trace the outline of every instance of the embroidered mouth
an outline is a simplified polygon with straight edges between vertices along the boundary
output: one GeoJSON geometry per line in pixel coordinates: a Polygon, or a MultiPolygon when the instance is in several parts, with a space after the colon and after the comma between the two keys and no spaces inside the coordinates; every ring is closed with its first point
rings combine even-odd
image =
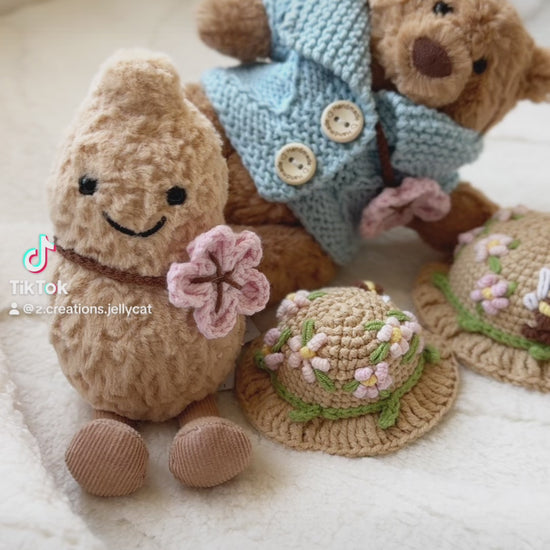
{"type": "Polygon", "coordinates": [[[164,215],[155,226],[145,231],[141,232],[136,232],[119,224],[109,217],[109,216],[106,212],[102,212],[104,217],[111,227],[120,232],[126,235],[139,237],[146,238],[156,233],[163,227],[167,220],[167,219],[164,215]]]}

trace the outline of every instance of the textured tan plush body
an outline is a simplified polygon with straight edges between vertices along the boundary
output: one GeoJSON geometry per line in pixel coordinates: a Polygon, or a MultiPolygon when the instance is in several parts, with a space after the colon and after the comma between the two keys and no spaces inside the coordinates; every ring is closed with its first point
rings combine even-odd
{"type": "Polygon", "coordinates": [[[118,306],[124,303],[127,307],[151,305],[152,315],[57,315],[52,326],[52,337],[63,371],[71,383],[95,409],[111,411],[124,417],[136,420],[161,421],[176,417],[192,402],[201,400],[215,391],[233,367],[241,346],[244,320],[240,319],[234,330],[226,337],[209,341],[199,333],[191,312],[170,306],[166,289],[134,287],[96,275],[63,259],[57,273],[61,280],[70,282],[70,295],[57,297],[54,303],[59,306],[69,306],[75,303],[86,305],[118,306]]]}
{"type": "Polygon", "coordinates": [[[244,335],[244,317],[239,317],[233,329],[223,338],[208,340],[199,332],[191,310],[177,308],[170,304],[165,277],[172,263],[188,261],[187,246],[199,235],[224,222],[223,209],[227,199],[227,169],[219,138],[211,124],[183,95],[180,79],[168,58],[154,53],[133,51],[119,53],[105,63],[61,148],[48,189],[60,260],[55,276],[68,286],[68,295],[59,294],[52,299],[56,310],[50,335],[62,369],[71,384],[95,410],[95,418],[77,432],[66,453],[67,468],[85,490],[100,497],[128,495],[141,487],[146,477],[148,452],[133,420],[162,421],[177,417],[181,427],[170,452],[170,468],[179,481],[195,487],[209,487],[225,482],[239,474],[250,462],[251,445],[244,431],[232,422],[219,418],[213,395],[233,367],[244,335]]]}
{"type": "MultiPolygon", "coordinates": [[[[444,16],[433,13],[435,3],[418,0],[370,0],[372,31],[371,47],[376,89],[394,89],[422,104],[439,109],[464,126],[484,133],[497,123],[522,99],[545,101],[550,93],[550,53],[535,46],[514,9],[502,0],[458,0],[448,3],[454,11],[444,16]],[[430,78],[416,70],[410,58],[415,38],[429,38],[445,50],[454,68],[447,78],[430,78]],[[487,70],[482,74],[476,74],[472,65],[481,59],[487,59],[487,70]]],[[[263,270],[273,285],[272,301],[278,301],[288,292],[297,288],[315,288],[326,284],[334,277],[336,266],[313,239],[309,237],[286,205],[268,203],[259,196],[247,171],[228,140],[224,137],[224,154],[228,160],[230,193],[226,211],[227,222],[239,225],[250,225],[262,235],[275,234],[264,248],[263,270]],[[297,254],[311,260],[295,268],[297,254]],[[274,251],[270,244],[278,239],[286,244],[274,251]]],[[[270,49],[271,38],[266,13],[261,0],[202,0],[198,15],[199,32],[205,43],[223,53],[247,62],[266,57],[270,49]]],[[[411,226],[423,239],[439,250],[450,251],[455,247],[457,235],[485,222],[497,210],[493,202],[467,184],[462,184],[452,193],[452,213],[434,224],[415,219],[411,226]]],[[[189,98],[208,116],[223,136],[223,129],[212,107],[198,85],[187,87],[189,98]]]]}

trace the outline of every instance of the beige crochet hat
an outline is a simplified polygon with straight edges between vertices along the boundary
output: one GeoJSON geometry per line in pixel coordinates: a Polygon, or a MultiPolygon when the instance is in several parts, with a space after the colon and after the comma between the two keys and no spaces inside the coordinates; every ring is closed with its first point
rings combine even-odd
{"type": "Polygon", "coordinates": [[[433,345],[437,340],[424,332],[411,313],[400,311],[389,300],[373,291],[356,288],[333,288],[314,292],[300,291],[285,298],[278,310],[278,326],[253,342],[240,360],[237,371],[237,394],[245,413],[254,426],[268,437],[288,446],[302,450],[321,450],[329,453],[353,457],[378,455],[394,451],[419,437],[438,423],[455,399],[458,382],[457,367],[451,355],[443,350],[441,356],[433,345]]]}
{"type": "Polygon", "coordinates": [[[485,226],[461,235],[452,267],[442,264],[428,265],[422,272],[414,292],[414,301],[425,326],[447,339],[459,362],[479,372],[510,383],[546,392],[550,391],[550,214],[536,213],[521,207],[500,211],[485,226]]]}

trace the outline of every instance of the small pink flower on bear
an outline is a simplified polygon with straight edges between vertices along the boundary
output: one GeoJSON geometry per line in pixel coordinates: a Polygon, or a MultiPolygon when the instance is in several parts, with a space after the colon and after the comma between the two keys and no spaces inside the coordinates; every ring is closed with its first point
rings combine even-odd
{"type": "Polygon", "coordinates": [[[476,284],[477,288],[469,295],[474,302],[480,303],[485,313],[492,316],[496,315],[502,310],[508,308],[510,303],[507,296],[510,284],[495,274],[487,274],[480,279],[476,284]]]}

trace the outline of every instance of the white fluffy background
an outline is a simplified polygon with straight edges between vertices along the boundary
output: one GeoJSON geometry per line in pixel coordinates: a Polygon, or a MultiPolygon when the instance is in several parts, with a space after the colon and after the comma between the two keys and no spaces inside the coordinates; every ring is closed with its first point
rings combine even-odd
{"type": "MultiPolygon", "coordinates": [[[[195,80],[206,67],[229,62],[203,47],[194,34],[193,0],[52,0],[27,5],[0,17],[0,231],[2,235],[0,275],[0,549],[84,549],[281,548],[522,549],[550,548],[550,397],[506,386],[464,370],[457,405],[440,426],[421,440],[390,457],[354,460],[309,453],[297,453],[267,441],[248,427],[255,451],[252,467],[226,486],[198,492],[180,487],[167,470],[167,451],[175,429],[174,425],[146,426],[144,432],[151,456],[147,486],[131,497],[106,501],[83,494],[64,468],[63,453],[72,435],[90,416],[90,411],[64,379],[48,341],[48,318],[35,316],[8,317],[11,279],[29,278],[20,266],[23,252],[36,244],[39,232],[51,233],[45,201],[44,185],[56,145],[99,64],[118,47],[141,46],[170,53],[185,80],[195,80]]],[[[463,174],[504,206],[520,203],[550,211],[550,106],[522,105],[489,136],[483,158],[463,174]]],[[[422,264],[437,257],[407,231],[396,231],[370,245],[356,263],[341,273],[340,283],[368,277],[382,282],[402,307],[409,307],[412,282],[422,264]]],[[[542,11],[528,22],[538,41],[550,46],[550,6],[545,2],[542,11]]],[[[220,398],[223,414],[247,426],[230,392],[220,398]]],[[[270,324],[269,313],[258,317],[260,327],[270,324]]],[[[17,299],[19,304],[44,302],[39,298],[17,299]]],[[[527,12],[536,2],[519,2],[527,12]]]]}

